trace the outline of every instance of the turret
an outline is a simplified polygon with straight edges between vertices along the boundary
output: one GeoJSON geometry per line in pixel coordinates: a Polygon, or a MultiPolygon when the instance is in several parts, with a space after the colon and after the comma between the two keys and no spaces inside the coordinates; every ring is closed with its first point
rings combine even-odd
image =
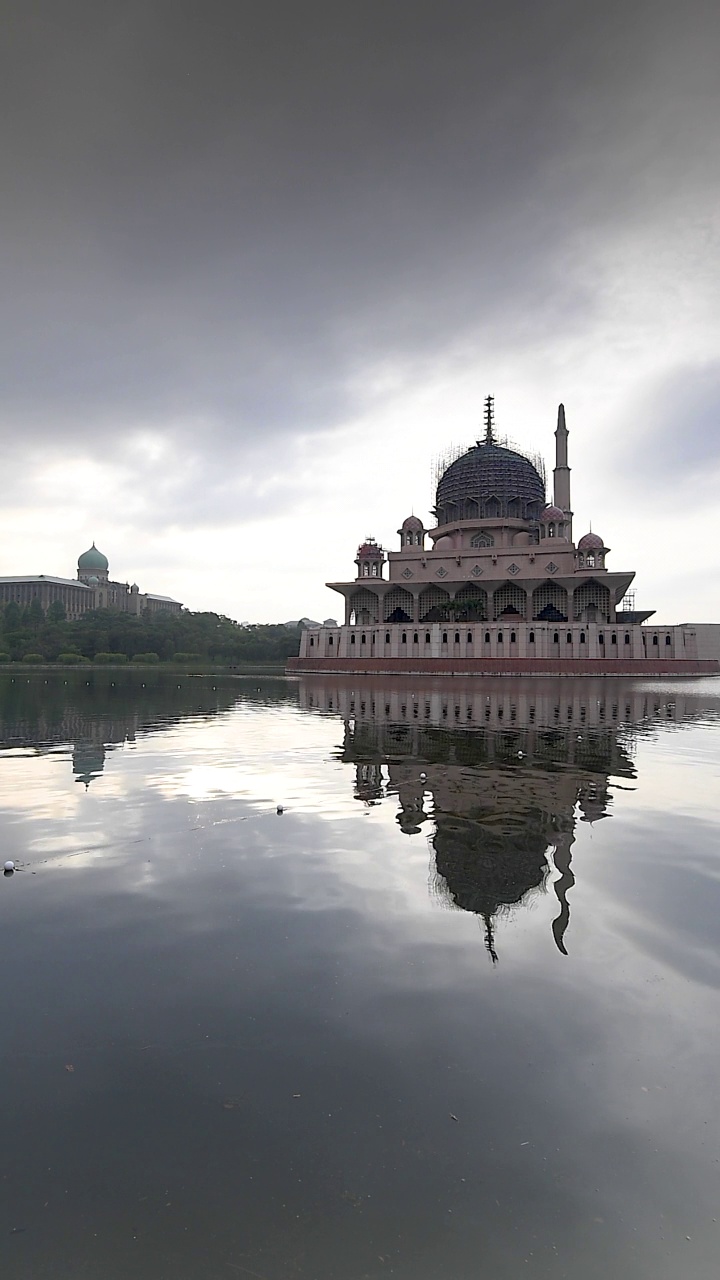
{"type": "MultiPolygon", "coordinates": [[[[570,469],[568,463],[568,432],[566,424],[564,406],[561,402],[558,408],[557,426],[555,431],[556,449],[556,456],[554,472],[554,505],[565,513],[567,521],[571,521],[572,515],[570,493],[570,469]]],[[[567,531],[569,537],[572,538],[571,525],[567,531]]]]}
{"type": "Polygon", "coordinates": [[[358,579],[367,577],[382,578],[383,574],[383,565],[385,561],[385,550],[377,544],[374,538],[368,537],[358,548],[355,562],[358,568],[358,579]]]}

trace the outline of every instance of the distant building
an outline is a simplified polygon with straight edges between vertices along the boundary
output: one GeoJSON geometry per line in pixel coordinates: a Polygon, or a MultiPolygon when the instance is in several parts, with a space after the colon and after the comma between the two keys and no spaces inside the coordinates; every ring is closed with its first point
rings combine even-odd
{"type": "Polygon", "coordinates": [[[678,673],[720,671],[720,626],[646,626],[654,611],[636,611],[633,596],[626,600],[635,572],[608,569],[609,549],[598,532],[589,531],[573,542],[567,426],[562,404],[557,418],[553,502],[547,502],[543,462],[495,438],[492,397],[487,397],[484,439],[448,460],[437,483],[434,527],[428,528],[413,514],[399,528],[400,550],[387,552],[370,537],[358,546],[354,579],[326,584],[345,598],[344,625],[307,625],[302,635],[299,657],[288,662],[289,671],[333,671],[351,674],[409,673],[446,675],[533,672],[678,673]]]}
{"type": "Polygon", "coordinates": [[[14,602],[23,608],[37,599],[45,612],[54,601],[60,601],[65,609],[67,618],[72,621],[93,610],[104,608],[113,609],[138,615],[145,611],[179,613],[183,607],[181,603],[167,596],[140,592],[138,585],[109,579],[109,559],[93,546],[78,558],[77,579],[68,579],[46,574],[0,577],[0,603],[14,602]]]}

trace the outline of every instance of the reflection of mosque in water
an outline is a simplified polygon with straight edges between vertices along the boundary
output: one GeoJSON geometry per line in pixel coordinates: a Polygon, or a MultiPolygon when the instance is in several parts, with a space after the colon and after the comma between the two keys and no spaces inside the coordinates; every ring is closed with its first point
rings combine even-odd
{"type": "Polygon", "coordinates": [[[444,904],[477,914],[484,922],[486,947],[495,961],[494,920],[551,883],[559,906],[551,929],[558,949],[567,955],[565,938],[570,916],[569,892],[575,883],[571,862],[577,822],[596,822],[612,813],[612,789],[633,787],[635,740],[654,721],[681,723],[701,713],[703,702],[674,689],[658,694],[613,681],[532,680],[467,682],[420,687],[415,683],[333,680],[326,677],[301,681],[301,706],[344,719],[342,759],[356,766],[355,796],[369,805],[391,797],[398,802],[398,826],[409,836],[426,830],[432,852],[431,891],[444,904]]]}
{"type": "Polygon", "coordinates": [[[169,728],[188,718],[208,718],[229,710],[241,699],[271,697],[280,682],[264,680],[262,686],[247,688],[232,679],[193,677],[148,673],[141,682],[135,673],[97,672],[87,675],[70,672],[66,678],[16,680],[7,676],[0,681],[0,748],[30,748],[40,755],[71,747],[74,778],[86,787],[103,772],[108,753],[136,741],[138,737],[169,728]]]}

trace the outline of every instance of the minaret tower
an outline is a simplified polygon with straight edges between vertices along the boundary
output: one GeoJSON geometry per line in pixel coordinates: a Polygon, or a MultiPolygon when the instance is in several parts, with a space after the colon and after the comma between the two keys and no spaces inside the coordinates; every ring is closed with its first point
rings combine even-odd
{"type": "Polygon", "coordinates": [[[572,540],[572,514],[570,496],[570,469],[568,463],[568,433],[565,418],[564,406],[561,402],[558,408],[558,416],[555,434],[556,444],[556,455],[555,466],[553,474],[554,504],[563,511],[568,522],[567,537],[572,540]]]}

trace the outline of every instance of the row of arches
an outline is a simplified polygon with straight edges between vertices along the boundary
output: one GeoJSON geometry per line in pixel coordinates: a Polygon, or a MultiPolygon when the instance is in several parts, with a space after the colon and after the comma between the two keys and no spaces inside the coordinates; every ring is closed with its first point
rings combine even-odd
{"type": "Polygon", "coordinates": [[[439,525],[455,523],[462,520],[475,520],[508,518],[535,521],[539,519],[542,507],[540,500],[525,500],[519,496],[503,499],[494,494],[483,498],[468,498],[459,502],[449,502],[435,510],[435,515],[439,525]]]}
{"type": "Polygon", "coordinates": [[[426,587],[417,598],[405,588],[394,587],[381,599],[377,594],[366,589],[359,589],[351,594],[348,601],[348,622],[352,625],[374,625],[382,621],[392,623],[462,621],[498,621],[505,618],[526,621],[565,622],[569,621],[608,622],[611,616],[611,599],[608,587],[593,580],[582,584],[571,593],[559,583],[547,580],[530,591],[518,584],[507,582],[490,592],[474,584],[465,584],[452,597],[447,590],[436,586],[426,587]]]}

